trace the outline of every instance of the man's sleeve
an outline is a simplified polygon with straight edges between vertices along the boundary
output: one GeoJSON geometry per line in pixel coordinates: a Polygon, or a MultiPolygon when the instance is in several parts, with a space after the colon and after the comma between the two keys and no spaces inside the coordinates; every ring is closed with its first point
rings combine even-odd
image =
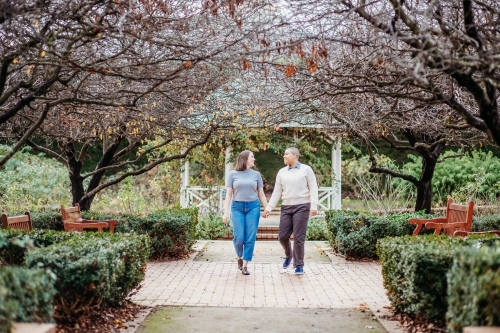
{"type": "Polygon", "coordinates": [[[273,210],[276,206],[278,202],[281,197],[282,191],[282,186],[280,172],[277,173],[274,189],[271,197],[265,210],[269,211],[269,212],[273,210]]]}
{"type": "Polygon", "coordinates": [[[310,193],[311,206],[311,210],[317,210],[318,206],[318,187],[316,178],[312,168],[308,168],[307,173],[307,180],[310,193]]]}

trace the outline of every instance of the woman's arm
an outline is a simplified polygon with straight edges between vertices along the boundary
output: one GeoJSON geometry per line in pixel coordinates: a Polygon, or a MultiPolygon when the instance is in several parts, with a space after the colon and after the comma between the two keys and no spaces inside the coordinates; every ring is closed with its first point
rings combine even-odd
{"type": "Polygon", "coordinates": [[[226,195],[224,203],[224,208],[223,221],[224,223],[228,223],[229,219],[229,206],[232,199],[233,191],[232,187],[226,187],[226,195]]]}
{"type": "Polygon", "coordinates": [[[261,203],[264,209],[267,207],[267,199],[264,192],[262,187],[258,189],[258,196],[261,203]]]}

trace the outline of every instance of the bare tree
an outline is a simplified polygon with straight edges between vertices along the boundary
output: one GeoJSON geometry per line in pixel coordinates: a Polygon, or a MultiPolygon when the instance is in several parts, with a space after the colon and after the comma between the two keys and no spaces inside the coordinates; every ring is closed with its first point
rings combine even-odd
{"type": "Polygon", "coordinates": [[[42,2],[25,0],[21,3],[4,0],[0,0],[3,15],[0,28],[1,41],[0,104],[0,136],[15,143],[13,151],[2,158],[0,165],[4,163],[25,143],[56,158],[68,167],[72,188],[73,201],[81,204],[83,209],[88,209],[97,192],[129,176],[142,173],[161,163],[186,156],[190,149],[205,142],[215,130],[230,126],[234,114],[218,115],[205,99],[224,84],[234,79],[239,70],[249,69],[245,54],[265,54],[268,46],[266,39],[280,23],[272,13],[272,1],[256,1],[244,4],[240,1],[210,1],[204,2],[147,0],[143,1],[101,0],[68,1],[56,0],[42,2]],[[168,144],[178,146],[179,154],[159,158],[141,164],[151,151],[161,148],[168,144]],[[90,147],[103,150],[100,160],[92,172],[83,175],[82,167],[89,162],[88,154],[90,147]],[[106,173],[115,172],[129,168],[126,172],[102,182],[106,173]],[[141,149],[145,139],[156,139],[158,144],[141,149]]]}
{"type": "MultiPolygon", "coordinates": [[[[366,146],[371,162],[369,171],[375,173],[383,173],[409,181],[416,187],[417,195],[415,205],[415,211],[423,210],[430,211],[432,202],[432,180],[435,168],[446,147],[469,147],[487,140],[487,135],[468,126],[444,126],[444,124],[459,124],[461,120],[453,109],[439,101],[425,99],[425,92],[413,90],[408,99],[401,96],[405,90],[391,84],[383,90],[366,82],[379,77],[388,77],[381,73],[381,68],[392,66],[389,59],[384,64],[366,60],[373,56],[372,50],[363,48],[353,50],[344,43],[318,43],[314,41],[302,44],[289,52],[286,57],[280,56],[269,62],[273,66],[268,69],[268,79],[279,97],[269,102],[277,110],[281,110],[282,117],[320,126],[336,137],[355,136],[366,146]],[[418,177],[379,165],[373,150],[373,139],[384,139],[393,149],[412,152],[422,157],[422,170],[418,177]]],[[[446,85],[441,84],[443,91],[448,91],[446,85]]]]}

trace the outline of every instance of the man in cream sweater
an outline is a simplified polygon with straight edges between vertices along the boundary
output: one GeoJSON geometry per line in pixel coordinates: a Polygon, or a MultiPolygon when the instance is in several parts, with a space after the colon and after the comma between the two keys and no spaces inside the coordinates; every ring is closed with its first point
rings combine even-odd
{"type": "Polygon", "coordinates": [[[283,264],[283,268],[288,268],[293,258],[295,270],[295,274],[299,275],[304,274],[304,248],[308,221],[310,216],[315,216],[317,213],[318,197],[318,188],[315,175],[311,167],[298,161],[300,154],[297,148],[293,147],[286,149],[283,157],[284,162],[287,166],[279,170],[276,179],[274,190],[270,200],[262,215],[266,219],[281,197],[282,201],[279,232],[279,240],[285,251],[285,260],[283,264]],[[294,236],[294,247],[292,252],[291,246],[290,237],[293,232],[294,236]]]}

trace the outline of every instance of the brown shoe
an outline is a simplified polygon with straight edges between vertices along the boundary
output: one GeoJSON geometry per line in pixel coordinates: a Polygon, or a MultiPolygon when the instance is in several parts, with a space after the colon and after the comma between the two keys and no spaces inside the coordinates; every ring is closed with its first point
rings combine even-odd
{"type": "Polygon", "coordinates": [[[239,270],[242,270],[243,264],[243,260],[242,259],[238,259],[238,266],[239,270]]]}
{"type": "Polygon", "coordinates": [[[250,274],[247,269],[247,267],[243,267],[242,270],[242,274],[245,275],[250,275],[250,274]]]}

